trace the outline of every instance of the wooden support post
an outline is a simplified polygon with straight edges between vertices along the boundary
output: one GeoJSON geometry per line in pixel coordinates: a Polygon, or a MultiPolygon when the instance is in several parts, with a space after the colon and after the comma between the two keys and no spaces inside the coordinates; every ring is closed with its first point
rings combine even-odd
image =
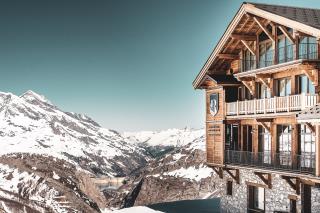
{"type": "Polygon", "coordinates": [[[293,30],[294,43],[293,43],[294,59],[295,60],[299,59],[299,35],[297,31],[295,30],[293,30]]]}
{"type": "Polygon", "coordinates": [[[259,136],[258,131],[258,127],[260,127],[256,124],[254,125],[253,126],[253,131],[252,138],[253,144],[254,160],[256,162],[258,162],[258,150],[259,146],[258,142],[259,144],[258,138],[259,136]]]}
{"type": "Polygon", "coordinates": [[[272,160],[272,164],[275,165],[278,163],[277,160],[276,156],[277,148],[277,125],[273,123],[271,123],[271,152],[272,160]]]}
{"type": "Polygon", "coordinates": [[[291,147],[292,147],[291,154],[292,164],[293,168],[297,168],[297,164],[298,164],[297,160],[298,150],[299,149],[298,142],[299,139],[298,138],[299,135],[298,126],[297,124],[293,124],[292,126],[293,128],[291,134],[292,139],[291,144],[292,142],[291,147]]]}
{"type": "Polygon", "coordinates": [[[272,42],[273,40],[272,45],[274,49],[274,64],[277,64],[278,62],[278,41],[277,30],[277,26],[275,23],[272,27],[272,35],[273,37],[272,42]]]}
{"type": "Polygon", "coordinates": [[[317,124],[316,127],[316,140],[315,144],[316,148],[316,162],[315,175],[319,177],[320,175],[320,125],[317,124]]]}

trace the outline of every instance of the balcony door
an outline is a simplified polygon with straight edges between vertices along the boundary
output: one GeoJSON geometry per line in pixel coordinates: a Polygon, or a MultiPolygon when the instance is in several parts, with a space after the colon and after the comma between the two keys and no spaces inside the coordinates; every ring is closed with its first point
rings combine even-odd
{"type": "Polygon", "coordinates": [[[292,160],[291,157],[291,149],[292,133],[292,129],[291,125],[277,125],[277,160],[279,161],[279,165],[283,167],[291,167],[292,160]]]}
{"type": "Polygon", "coordinates": [[[264,164],[271,164],[271,133],[266,130],[266,129],[259,125],[258,132],[259,136],[258,138],[258,142],[259,162],[263,163],[264,164]]]}
{"type": "Polygon", "coordinates": [[[239,125],[237,124],[227,124],[226,127],[226,136],[225,134],[226,141],[225,146],[225,150],[233,150],[237,151],[239,149],[238,144],[238,129],[239,125]]]}
{"type": "Polygon", "coordinates": [[[281,78],[283,79],[278,79],[277,82],[277,96],[283,97],[285,96],[289,96],[291,93],[291,79],[289,78],[281,78]]]}

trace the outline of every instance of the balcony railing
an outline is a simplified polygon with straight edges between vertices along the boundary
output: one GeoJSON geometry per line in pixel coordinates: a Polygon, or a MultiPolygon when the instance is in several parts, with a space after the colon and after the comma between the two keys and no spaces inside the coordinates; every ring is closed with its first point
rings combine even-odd
{"type": "Polygon", "coordinates": [[[226,103],[226,116],[246,115],[263,114],[280,113],[296,111],[302,110],[309,107],[314,106],[317,102],[317,95],[313,95],[307,94],[302,93],[302,94],[293,95],[281,97],[276,97],[261,99],[257,99],[241,101],[226,103]]]}
{"type": "MultiPolygon", "coordinates": [[[[259,59],[259,63],[258,64],[254,58],[249,58],[240,59],[239,68],[240,72],[244,72],[261,68],[270,66],[275,65],[274,57],[274,53],[275,51],[273,49],[266,52],[265,59],[259,59]]],[[[298,47],[298,52],[297,59],[309,59],[311,60],[318,59],[318,44],[316,43],[300,43],[298,47]]],[[[296,52],[294,45],[290,44],[292,45],[288,45],[281,47],[280,46],[277,50],[278,55],[277,59],[279,64],[295,60],[296,52]]]]}
{"type": "Polygon", "coordinates": [[[311,154],[295,155],[293,158],[291,152],[284,152],[276,153],[272,154],[271,152],[259,152],[255,153],[246,151],[225,150],[225,164],[229,164],[261,168],[278,170],[299,172],[302,173],[315,174],[315,154],[311,154]]]}

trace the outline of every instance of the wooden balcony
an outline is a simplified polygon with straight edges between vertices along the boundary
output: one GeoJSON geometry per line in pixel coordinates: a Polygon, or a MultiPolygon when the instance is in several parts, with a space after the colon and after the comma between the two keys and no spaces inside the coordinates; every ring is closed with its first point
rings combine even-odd
{"type": "Polygon", "coordinates": [[[248,115],[253,116],[269,115],[281,113],[288,113],[302,110],[312,106],[317,103],[317,95],[311,95],[302,93],[302,94],[293,95],[281,97],[276,97],[261,99],[257,99],[241,101],[226,103],[226,116],[244,116],[248,115]]]}

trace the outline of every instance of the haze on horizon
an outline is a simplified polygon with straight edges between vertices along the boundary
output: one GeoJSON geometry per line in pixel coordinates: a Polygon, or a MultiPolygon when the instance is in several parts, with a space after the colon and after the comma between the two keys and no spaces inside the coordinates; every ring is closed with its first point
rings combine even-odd
{"type": "MultiPolygon", "coordinates": [[[[193,89],[191,84],[241,4],[240,0],[225,1],[213,0],[157,0],[89,0],[58,0],[54,1],[44,0],[33,0],[25,1],[12,0],[0,2],[0,91],[9,92],[20,95],[29,89],[43,95],[63,110],[86,114],[106,128],[122,131],[156,130],[187,127],[202,128],[204,124],[204,93],[193,89]]],[[[320,8],[320,0],[276,0],[262,1],[253,1],[293,6],[320,8]]]]}

